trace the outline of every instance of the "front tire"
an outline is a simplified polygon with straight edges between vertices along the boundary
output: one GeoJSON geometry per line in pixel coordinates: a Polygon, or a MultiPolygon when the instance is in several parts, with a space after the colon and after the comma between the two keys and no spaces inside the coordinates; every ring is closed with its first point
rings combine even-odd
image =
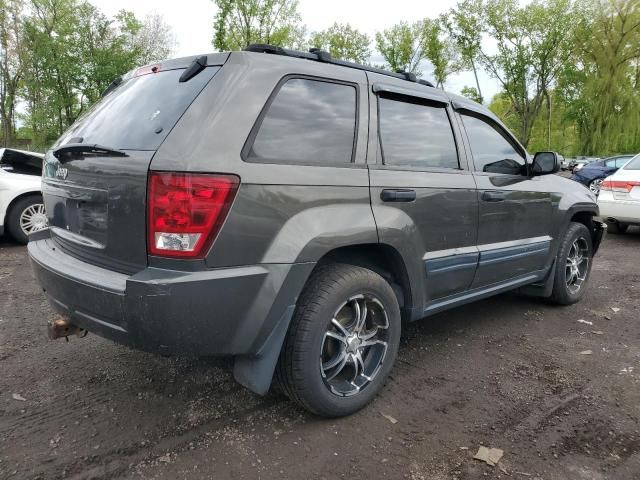
{"type": "Polygon", "coordinates": [[[580,223],[571,222],[558,251],[556,262],[553,292],[550,298],[553,302],[562,305],[569,305],[578,302],[585,294],[591,270],[593,254],[592,237],[586,226],[580,223]]]}
{"type": "Polygon", "coordinates": [[[23,197],[19,199],[12,205],[7,218],[8,230],[11,235],[18,243],[27,244],[29,234],[33,233],[46,227],[47,223],[42,196],[38,194],[23,197]]]}
{"type": "Polygon", "coordinates": [[[400,339],[401,323],[398,302],[391,286],[379,275],[369,269],[343,264],[330,264],[318,268],[313,274],[299,299],[281,354],[276,372],[276,379],[289,398],[304,408],[318,415],[328,417],[338,417],[352,414],[367,405],[381,389],[396,359],[400,339]]]}

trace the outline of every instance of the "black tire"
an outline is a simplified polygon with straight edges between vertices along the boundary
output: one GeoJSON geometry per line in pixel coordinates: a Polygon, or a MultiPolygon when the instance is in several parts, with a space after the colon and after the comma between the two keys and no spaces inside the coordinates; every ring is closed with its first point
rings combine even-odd
{"type": "MultiPolygon", "coordinates": [[[[342,264],[329,264],[316,269],[299,298],[295,312],[281,353],[276,371],[276,381],[287,396],[302,407],[317,415],[328,417],[338,417],[352,414],[367,405],[381,389],[396,359],[401,334],[401,317],[397,299],[389,283],[373,271],[364,268],[342,264]],[[365,359],[362,363],[362,374],[368,360],[376,360],[375,373],[370,374],[371,381],[361,380],[367,382],[355,393],[345,396],[335,390],[323,367],[323,362],[328,331],[334,328],[333,317],[361,296],[365,299],[377,299],[384,309],[378,313],[372,308],[368,308],[369,316],[361,315],[368,323],[386,316],[388,328],[382,329],[373,328],[369,331],[379,331],[385,335],[386,351],[374,358],[368,353],[362,355],[365,359]]],[[[336,356],[349,356],[349,352],[358,353],[360,347],[358,338],[355,347],[348,343],[337,343],[339,351],[336,356]]],[[[341,373],[355,374],[359,380],[357,368],[349,372],[344,365],[341,373]]],[[[338,377],[338,381],[349,384],[338,377]]],[[[350,311],[356,312],[355,305],[350,311]]],[[[369,353],[373,350],[362,350],[369,353]]],[[[369,304],[376,306],[378,302],[369,304]]]]}
{"type": "Polygon", "coordinates": [[[629,225],[618,223],[620,222],[606,222],[607,226],[607,230],[609,233],[618,234],[624,234],[628,231],[629,225]]]}
{"type": "MultiPolygon", "coordinates": [[[[561,244],[556,258],[556,262],[553,292],[549,300],[560,305],[569,305],[578,302],[584,295],[586,291],[592,265],[593,253],[593,247],[591,233],[584,224],[572,222],[569,227],[561,244]],[[575,248],[576,243],[585,247],[582,255],[586,260],[586,265],[584,268],[584,277],[576,291],[574,284],[570,285],[571,266],[568,266],[570,256],[575,248]]],[[[583,270],[580,270],[581,277],[583,270]]],[[[575,277],[577,282],[579,277],[575,277]]]]}
{"type": "Polygon", "coordinates": [[[24,245],[28,243],[28,234],[23,231],[20,223],[20,219],[23,213],[30,207],[43,204],[42,196],[38,194],[33,194],[20,198],[11,206],[7,216],[7,227],[8,231],[14,240],[15,240],[19,243],[24,245]]]}

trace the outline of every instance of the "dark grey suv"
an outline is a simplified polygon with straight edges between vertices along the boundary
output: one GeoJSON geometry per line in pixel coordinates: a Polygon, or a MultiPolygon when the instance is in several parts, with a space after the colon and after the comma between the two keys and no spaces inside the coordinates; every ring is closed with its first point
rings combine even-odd
{"type": "Polygon", "coordinates": [[[557,155],[546,151],[532,158],[490,111],[467,99],[448,94],[409,74],[391,73],[331,59],[324,51],[294,52],[267,46],[252,46],[244,51],[173,60],[134,71],[113,82],[102,100],[73,125],[46,155],[42,189],[50,228],[32,236],[28,248],[36,276],[59,316],[49,324],[52,338],[88,331],[133,347],[157,352],[233,356],[235,379],[260,395],[267,392],[274,379],[291,399],[315,413],[327,416],[346,415],[366,405],[382,386],[397,356],[402,321],[413,321],[465,303],[517,288],[564,305],[583,297],[593,258],[604,233],[593,194],[576,183],[552,174],[559,168],[557,155]]]}

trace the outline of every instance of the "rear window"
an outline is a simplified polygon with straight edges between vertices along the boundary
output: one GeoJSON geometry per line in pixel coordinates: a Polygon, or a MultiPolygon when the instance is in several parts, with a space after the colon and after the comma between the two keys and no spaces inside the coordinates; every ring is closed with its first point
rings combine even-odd
{"type": "Polygon", "coordinates": [[[624,168],[624,170],[640,170],[640,154],[633,157],[633,158],[624,168]]]}
{"type": "Polygon", "coordinates": [[[185,69],[170,70],[134,77],[126,80],[103,98],[75,122],[58,141],[56,145],[62,145],[79,136],[84,144],[98,144],[113,148],[127,150],[156,150],[179,119],[220,67],[208,67],[186,82],[180,83],[179,78],[185,69]]]}
{"type": "Polygon", "coordinates": [[[292,78],[284,83],[269,106],[260,124],[252,144],[246,155],[247,161],[254,161],[315,164],[322,165],[348,163],[352,161],[356,123],[356,88],[352,85],[300,78],[292,78]]]}

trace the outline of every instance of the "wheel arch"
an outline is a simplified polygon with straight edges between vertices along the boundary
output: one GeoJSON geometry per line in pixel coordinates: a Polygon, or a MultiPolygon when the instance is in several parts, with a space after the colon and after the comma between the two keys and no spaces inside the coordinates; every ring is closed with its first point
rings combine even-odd
{"type": "Polygon", "coordinates": [[[410,278],[404,261],[401,255],[394,247],[387,244],[376,243],[372,244],[361,244],[335,248],[326,253],[318,262],[316,267],[330,263],[342,263],[366,268],[373,271],[383,277],[391,286],[398,300],[403,320],[411,320],[411,313],[414,306],[415,295],[412,290],[410,278]]]}
{"type": "Polygon", "coordinates": [[[606,230],[606,226],[601,222],[595,219],[599,213],[596,209],[590,208],[586,209],[578,210],[571,212],[571,216],[564,231],[568,228],[569,224],[574,222],[583,224],[589,231],[591,235],[593,250],[593,254],[597,253],[598,250],[606,230]]]}
{"type": "MultiPolygon", "coordinates": [[[[416,318],[414,304],[416,296],[411,287],[411,281],[404,261],[400,253],[393,247],[387,244],[371,243],[364,243],[337,247],[326,252],[304,276],[297,277],[293,283],[302,285],[297,290],[296,301],[300,292],[305,288],[317,267],[331,263],[340,263],[357,266],[369,269],[377,273],[388,281],[397,297],[400,308],[402,320],[410,321],[416,318]]],[[[267,392],[272,382],[274,372],[294,311],[295,305],[290,305],[283,309],[273,312],[278,319],[272,331],[260,347],[257,355],[236,357],[234,361],[234,377],[238,382],[254,392],[263,395],[267,392]]]]}

